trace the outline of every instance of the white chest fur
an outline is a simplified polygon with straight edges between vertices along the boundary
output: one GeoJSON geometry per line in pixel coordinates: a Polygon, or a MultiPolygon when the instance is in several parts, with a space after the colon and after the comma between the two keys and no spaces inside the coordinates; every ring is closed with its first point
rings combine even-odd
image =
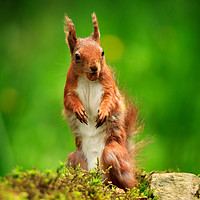
{"type": "Polygon", "coordinates": [[[84,78],[80,77],[78,81],[78,86],[76,90],[76,94],[77,93],[86,112],[88,116],[88,125],[81,123],[77,120],[77,128],[78,126],[77,132],[82,138],[82,149],[85,156],[87,160],[88,165],[88,169],[90,170],[94,168],[96,163],[97,163],[97,157],[100,159],[102,152],[104,148],[104,138],[106,134],[106,123],[105,123],[100,127],[97,129],[95,128],[96,124],[96,120],[102,99],[102,94],[103,96],[104,91],[99,81],[90,81],[84,78]]]}

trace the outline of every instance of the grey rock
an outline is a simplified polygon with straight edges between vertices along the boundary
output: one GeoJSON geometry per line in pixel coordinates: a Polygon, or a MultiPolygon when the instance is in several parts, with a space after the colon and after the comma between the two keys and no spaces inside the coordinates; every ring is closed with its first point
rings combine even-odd
{"type": "Polygon", "coordinates": [[[161,197],[158,199],[163,200],[194,200],[198,199],[197,197],[198,192],[200,189],[200,178],[193,174],[187,173],[156,173],[152,175],[150,185],[151,189],[155,189],[154,193],[152,195],[157,196],[161,197]]]}

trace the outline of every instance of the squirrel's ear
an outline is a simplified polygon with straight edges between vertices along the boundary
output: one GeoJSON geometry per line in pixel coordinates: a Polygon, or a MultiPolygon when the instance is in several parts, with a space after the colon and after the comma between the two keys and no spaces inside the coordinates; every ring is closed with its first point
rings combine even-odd
{"type": "Polygon", "coordinates": [[[92,19],[94,28],[94,32],[92,33],[92,37],[96,42],[100,43],[100,34],[98,26],[98,22],[96,16],[96,15],[94,12],[92,15],[92,19]]]}
{"type": "Polygon", "coordinates": [[[64,25],[65,23],[64,28],[64,30],[66,34],[66,41],[70,49],[71,55],[73,52],[77,42],[77,38],[75,28],[73,23],[71,19],[70,20],[68,16],[65,16],[64,25]]]}

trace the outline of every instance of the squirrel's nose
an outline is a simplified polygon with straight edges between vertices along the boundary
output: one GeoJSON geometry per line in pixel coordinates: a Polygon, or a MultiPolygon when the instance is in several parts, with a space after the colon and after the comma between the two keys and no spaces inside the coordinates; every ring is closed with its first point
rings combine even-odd
{"type": "Polygon", "coordinates": [[[94,72],[98,71],[97,70],[97,67],[96,66],[93,66],[89,68],[94,72]]]}

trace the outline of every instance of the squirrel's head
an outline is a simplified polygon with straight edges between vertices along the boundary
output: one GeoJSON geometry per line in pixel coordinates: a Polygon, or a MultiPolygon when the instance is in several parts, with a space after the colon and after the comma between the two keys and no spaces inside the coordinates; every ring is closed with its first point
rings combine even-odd
{"type": "Polygon", "coordinates": [[[88,78],[89,80],[94,81],[98,79],[103,67],[105,63],[104,52],[101,46],[100,45],[100,35],[98,26],[98,22],[95,13],[92,14],[92,18],[94,29],[94,31],[91,36],[90,36],[86,38],[77,38],[75,28],[73,23],[72,20],[65,16],[65,25],[64,29],[66,34],[66,41],[69,47],[71,53],[72,61],[71,60],[73,69],[77,75],[84,76],[88,78]]]}

